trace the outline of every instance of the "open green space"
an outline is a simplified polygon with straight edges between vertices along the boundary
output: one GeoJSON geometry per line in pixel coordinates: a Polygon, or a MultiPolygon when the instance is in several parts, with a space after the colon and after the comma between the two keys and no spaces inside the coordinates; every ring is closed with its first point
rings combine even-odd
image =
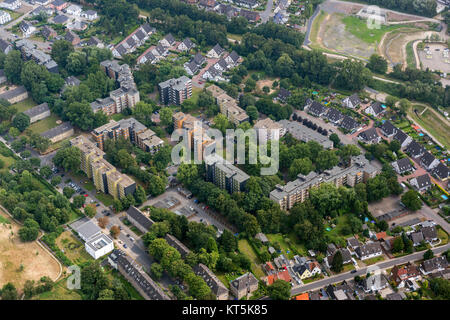
{"type": "Polygon", "coordinates": [[[422,114],[418,115],[413,111],[417,109],[417,113],[419,114],[423,111],[425,107],[421,105],[413,105],[413,107],[408,111],[408,115],[417,123],[426,130],[434,137],[443,145],[448,149],[450,148],[450,125],[446,122],[442,121],[432,110],[427,110],[422,114]]]}
{"type": "Polygon", "coordinates": [[[9,224],[11,223],[8,218],[4,217],[5,216],[0,215],[0,224],[9,224]]]}
{"type": "Polygon", "coordinates": [[[69,259],[79,265],[85,262],[92,260],[92,258],[87,252],[83,243],[74,236],[71,231],[64,231],[55,241],[57,245],[69,259]]]}
{"type": "Polygon", "coordinates": [[[311,27],[309,40],[313,43],[316,38],[317,40],[318,33],[320,29],[320,27],[323,21],[327,15],[324,11],[320,11],[320,12],[316,17],[311,27]]]}
{"type": "Polygon", "coordinates": [[[44,119],[38,121],[34,123],[29,126],[29,129],[35,133],[40,134],[53,128],[57,126],[57,121],[61,119],[56,115],[55,114],[51,114],[50,116],[44,119]]]}
{"type": "Polygon", "coordinates": [[[396,29],[404,27],[404,25],[395,25],[389,26],[381,25],[379,29],[369,29],[368,26],[367,21],[354,16],[347,16],[342,19],[342,21],[345,25],[345,29],[353,35],[358,38],[365,42],[370,44],[375,43],[379,43],[381,39],[385,33],[396,29]]]}
{"type": "Polygon", "coordinates": [[[13,105],[17,110],[17,112],[23,112],[37,105],[32,98],[28,98],[20,102],[13,104],[13,105]]]}
{"type": "Polygon", "coordinates": [[[379,256],[369,259],[362,261],[364,262],[366,266],[374,264],[381,261],[385,260],[385,258],[382,254],[381,256],[379,256]]]}
{"type": "Polygon", "coordinates": [[[82,299],[81,295],[76,291],[78,290],[69,290],[67,287],[67,278],[64,278],[57,282],[54,286],[51,291],[45,292],[33,298],[33,299],[40,300],[80,300],[82,299]]]}
{"type": "Polygon", "coordinates": [[[3,166],[2,170],[7,170],[8,167],[13,163],[14,163],[15,160],[14,159],[10,157],[6,157],[0,154],[0,160],[4,162],[4,168],[3,166]]]}
{"type": "Polygon", "coordinates": [[[238,245],[239,251],[247,256],[251,261],[251,269],[254,274],[258,279],[264,276],[264,273],[260,265],[261,263],[255,252],[246,239],[242,239],[238,241],[238,245]]]}
{"type": "Polygon", "coordinates": [[[101,192],[97,192],[95,196],[98,200],[102,202],[105,206],[109,207],[109,206],[113,205],[113,202],[114,198],[110,195],[105,194],[101,192]]]}
{"type": "Polygon", "coordinates": [[[416,63],[414,54],[413,49],[413,42],[415,41],[411,41],[407,43],[406,50],[406,55],[407,55],[406,59],[408,67],[412,68],[416,68],[416,63]]]}

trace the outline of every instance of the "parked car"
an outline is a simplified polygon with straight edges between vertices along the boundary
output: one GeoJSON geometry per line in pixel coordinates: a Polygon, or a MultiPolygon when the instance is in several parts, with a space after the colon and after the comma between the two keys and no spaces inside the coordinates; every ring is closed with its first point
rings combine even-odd
{"type": "Polygon", "coordinates": [[[353,270],[349,273],[353,273],[352,274],[357,272],[357,270],[353,269],[355,270],[353,270]]]}
{"type": "Polygon", "coordinates": [[[125,243],[123,244],[124,248],[127,248],[127,245],[125,243]]]}

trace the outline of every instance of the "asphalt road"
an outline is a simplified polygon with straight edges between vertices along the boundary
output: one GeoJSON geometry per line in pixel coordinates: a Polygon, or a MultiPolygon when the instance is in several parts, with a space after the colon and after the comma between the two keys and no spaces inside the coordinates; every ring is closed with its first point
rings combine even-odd
{"type": "MultiPolygon", "coordinates": [[[[374,266],[380,269],[385,269],[393,267],[395,265],[404,264],[410,261],[417,261],[423,259],[424,251],[421,251],[405,256],[380,262],[371,266],[362,268],[353,273],[348,272],[330,277],[292,289],[291,291],[291,295],[297,295],[304,292],[316,290],[332,284],[352,279],[357,275],[361,276],[367,274],[367,271],[374,271],[374,266]]],[[[432,249],[435,254],[439,254],[444,252],[450,248],[450,244],[432,249]]]]}
{"type": "Polygon", "coordinates": [[[268,0],[266,7],[266,9],[260,14],[261,20],[262,23],[266,23],[270,18],[272,13],[273,4],[273,0],[268,0]]]}

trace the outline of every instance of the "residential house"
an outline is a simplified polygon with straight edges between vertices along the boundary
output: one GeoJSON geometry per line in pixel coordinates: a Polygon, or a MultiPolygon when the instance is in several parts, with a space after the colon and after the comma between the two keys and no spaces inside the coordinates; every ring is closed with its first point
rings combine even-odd
{"type": "Polygon", "coordinates": [[[387,295],[386,296],[386,300],[391,300],[398,301],[402,300],[406,298],[405,294],[403,292],[397,293],[399,292],[393,292],[395,293],[391,293],[387,295]]]}
{"type": "Polygon", "coordinates": [[[358,95],[356,93],[352,95],[343,99],[342,102],[343,105],[348,108],[353,109],[360,105],[361,102],[358,95]]]}
{"type": "Polygon", "coordinates": [[[8,54],[13,48],[11,44],[3,39],[0,39],[0,48],[1,52],[5,53],[3,54],[8,54]]]}
{"type": "Polygon", "coordinates": [[[229,291],[226,287],[217,277],[206,265],[200,263],[194,267],[194,273],[202,278],[211,289],[212,293],[215,295],[217,300],[228,300],[229,296],[229,291]]]}
{"type": "Polygon", "coordinates": [[[81,82],[79,79],[74,76],[70,76],[65,79],[65,84],[68,86],[79,86],[81,82]]]}
{"type": "Polygon", "coordinates": [[[44,7],[44,5],[42,5],[38,7],[31,12],[31,15],[34,16],[40,15],[42,13],[49,17],[54,13],[54,10],[50,7],[44,7]]]}
{"type": "Polygon", "coordinates": [[[414,232],[409,235],[410,238],[413,243],[413,246],[418,246],[423,244],[424,239],[422,231],[419,230],[419,231],[414,232]]]}
{"type": "Polygon", "coordinates": [[[58,24],[65,24],[69,19],[66,15],[60,14],[56,15],[53,19],[53,23],[58,24]]]}
{"type": "Polygon", "coordinates": [[[25,114],[30,117],[30,124],[31,124],[45,118],[49,117],[51,113],[48,105],[46,102],[31,108],[23,112],[25,114]]]}
{"type": "Polygon", "coordinates": [[[194,62],[196,61],[191,60],[191,61],[185,64],[184,67],[187,73],[192,76],[196,74],[199,70],[199,66],[194,62]]]}
{"type": "Polygon", "coordinates": [[[96,11],[92,10],[81,11],[81,17],[83,17],[91,21],[92,21],[98,18],[98,15],[96,11]]]}
{"type": "Polygon", "coordinates": [[[396,265],[392,268],[391,273],[391,278],[393,282],[394,280],[395,285],[400,288],[404,287],[405,283],[405,281],[409,279],[418,280],[420,276],[420,274],[419,270],[416,265],[415,265],[411,263],[407,263],[407,264],[401,267],[400,267],[396,265]]]}
{"type": "Polygon", "coordinates": [[[427,275],[438,271],[444,271],[448,266],[448,262],[445,256],[438,256],[440,257],[435,257],[431,259],[423,261],[419,268],[423,275],[427,275]]]}
{"type": "Polygon", "coordinates": [[[190,252],[190,250],[180,241],[177,238],[170,234],[166,234],[165,239],[169,245],[170,245],[176,249],[180,254],[182,258],[185,258],[190,252]]]}
{"type": "Polygon", "coordinates": [[[450,174],[448,167],[443,163],[441,161],[433,170],[432,172],[433,176],[434,176],[443,181],[445,181],[449,178],[450,174]]]}
{"type": "Polygon", "coordinates": [[[65,0],[54,0],[50,5],[51,8],[58,11],[61,11],[69,6],[69,3],[64,1],[65,0]]]}
{"type": "Polygon", "coordinates": [[[314,101],[307,107],[305,107],[306,111],[314,116],[319,117],[323,116],[327,112],[327,108],[321,104],[315,101],[314,101]]]}
{"type": "Polygon", "coordinates": [[[403,173],[415,171],[415,167],[414,167],[409,159],[409,158],[406,157],[399,160],[395,161],[391,163],[392,166],[397,173],[398,174],[403,174],[403,173]]]}
{"type": "Polygon", "coordinates": [[[1,8],[10,9],[8,10],[14,11],[18,9],[22,6],[22,2],[19,0],[2,0],[4,1],[0,3],[0,8],[1,8]]]}
{"type": "Polygon", "coordinates": [[[94,46],[98,48],[104,48],[105,46],[102,41],[97,38],[98,37],[92,36],[87,42],[86,44],[89,46],[94,46]]]}
{"type": "Polygon", "coordinates": [[[28,38],[29,37],[34,33],[36,32],[36,27],[31,24],[30,22],[23,20],[22,21],[19,26],[19,27],[22,32],[24,38],[28,38]]]}
{"type": "Polygon", "coordinates": [[[370,106],[365,109],[365,113],[376,117],[380,116],[385,110],[385,108],[383,108],[381,103],[377,101],[377,102],[372,103],[370,106]]]}
{"type": "Polygon", "coordinates": [[[228,69],[228,65],[224,59],[223,58],[218,61],[218,62],[213,65],[215,69],[216,69],[221,72],[227,71],[228,69]]]}
{"type": "Polygon", "coordinates": [[[167,35],[161,40],[159,42],[163,47],[168,48],[175,44],[175,39],[171,33],[170,33],[167,35]]]}
{"type": "Polygon", "coordinates": [[[276,273],[270,274],[264,278],[265,283],[268,285],[274,284],[272,283],[277,280],[282,280],[287,282],[290,283],[292,282],[292,278],[288,270],[283,270],[276,273]]]}
{"type": "Polygon", "coordinates": [[[438,236],[436,227],[434,226],[425,226],[427,227],[422,227],[420,231],[421,231],[423,235],[424,241],[430,244],[433,242],[438,240],[438,236]]]}
{"type": "Polygon", "coordinates": [[[358,128],[359,127],[359,123],[351,117],[345,114],[340,124],[338,125],[342,128],[348,131],[352,131],[358,128]]]}
{"type": "Polygon", "coordinates": [[[353,251],[357,249],[355,248],[358,248],[361,244],[355,237],[351,237],[346,239],[347,243],[347,246],[351,248],[353,251]]]}
{"type": "Polygon", "coordinates": [[[359,247],[355,250],[360,260],[365,260],[382,255],[383,253],[381,246],[379,242],[371,242],[364,244],[359,247]]]}
{"type": "Polygon", "coordinates": [[[73,4],[72,4],[68,6],[66,10],[66,13],[74,16],[81,16],[82,8],[80,6],[73,4]]]}
{"type": "Polygon", "coordinates": [[[324,261],[327,267],[330,268],[331,268],[334,257],[338,250],[339,252],[340,250],[344,266],[346,264],[352,263],[352,257],[350,251],[346,248],[342,248],[340,249],[336,249],[335,251],[331,250],[332,251],[327,251],[327,257],[324,258],[324,261]]]}
{"type": "Polygon", "coordinates": [[[423,192],[430,189],[432,187],[432,183],[429,175],[426,172],[426,174],[410,179],[409,182],[417,191],[422,192],[423,192]]]}
{"type": "Polygon", "coordinates": [[[389,138],[393,136],[397,133],[398,129],[388,120],[385,120],[380,128],[382,132],[385,136],[389,138]]]}
{"type": "Polygon", "coordinates": [[[266,235],[265,234],[260,232],[255,235],[255,238],[261,241],[261,243],[265,244],[269,243],[269,241],[266,235]]]}
{"type": "Polygon", "coordinates": [[[41,29],[41,33],[44,38],[48,40],[57,36],[57,33],[54,29],[49,26],[46,25],[41,29]]]}
{"type": "Polygon", "coordinates": [[[154,223],[154,221],[149,218],[140,210],[136,207],[134,206],[130,206],[130,207],[126,212],[126,217],[128,221],[129,221],[138,229],[143,233],[147,233],[150,229],[151,227],[154,223]]]}
{"type": "Polygon", "coordinates": [[[362,283],[363,283],[362,287],[366,293],[377,292],[387,287],[388,285],[388,281],[385,276],[386,275],[380,274],[376,274],[365,278],[362,283]]]}
{"type": "Polygon", "coordinates": [[[198,66],[202,66],[206,61],[206,58],[199,52],[197,52],[194,57],[193,60],[198,66]]]}
{"type": "Polygon", "coordinates": [[[239,15],[245,18],[250,22],[258,22],[260,19],[260,15],[258,12],[254,11],[252,11],[241,9],[239,15]]]}
{"type": "Polygon", "coordinates": [[[73,31],[69,30],[66,34],[64,38],[67,41],[71,43],[71,44],[75,46],[79,44],[81,40],[79,36],[75,33],[73,31]]]}
{"type": "Polygon", "coordinates": [[[430,152],[426,151],[420,159],[420,165],[425,169],[428,171],[432,170],[434,168],[440,163],[439,160],[434,157],[430,152]]]}
{"type": "Polygon", "coordinates": [[[53,143],[63,140],[73,135],[74,133],[74,129],[70,122],[64,122],[64,123],[42,133],[41,136],[48,139],[53,143]]]}
{"type": "Polygon", "coordinates": [[[181,51],[189,51],[196,46],[189,38],[185,38],[178,46],[177,49],[181,51]]]}
{"type": "Polygon", "coordinates": [[[209,58],[214,58],[218,59],[225,51],[219,44],[217,44],[209,51],[208,52],[206,56],[209,58]]]}
{"type": "Polygon", "coordinates": [[[405,134],[402,130],[398,129],[396,133],[393,138],[393,139],[397,140],[400,144],[402,149],[407,147],[413,140],[412,138],[405,134]]]}
{"type": "Polygon", "coordinates": [[[0,10],[0,24],[2,25],[7,23],[12,20],[11,16],[8,12],[0,10]]]}
{"type": "Polygon", "coordinates": [[[327,113],[324,116],[325,119],[336,125],[343,119],[343,114],[339,111],[338,110],[333,108],[329,108],[327,113]]]}
{"type": "Polygon", "coordinates": [[[412,158],[416,159],[420,157],[424,154],[426,150],[422,145],[417,142],[413,140],[406,148],[405,150],[412,158]]]}
{"type": "Polygon", "coordinates": [[[235,279],[230,282],[230,289],[233,295],[239,300],[246,295],[247,299],[252,293],[258,289],[259,284],[257,279],[252,273],[248,272],[247,273],[235,279]]]}
{"type": "Polygon", "coordinates": [[[28,93],[24,86],[20,86],[13,89],[11,89],[7,90],[0,94],[0,99],[2,99],[6,100],[10,103],[13,104],[24,100],[28,98],[28,93]]]}
{"type": "Polygon", "coordinates": [[[371,128],[362,132],[358,135],[358,139],[363,142],[369,144],[379,143],[381,140],[381,138],[374,127],[371,128]]]}

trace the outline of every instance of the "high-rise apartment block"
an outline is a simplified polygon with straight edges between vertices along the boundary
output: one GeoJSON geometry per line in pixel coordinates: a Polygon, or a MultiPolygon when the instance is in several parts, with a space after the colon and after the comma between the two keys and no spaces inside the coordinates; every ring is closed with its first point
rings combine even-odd
{"type": "Polygon", "coordinates": [[[119,172],[116,168],[107,161],[104,158],[105,153],[97,147],[84,136],[79,136],[70,140],[71,145],[78,148],[81,152],[81,163],[80,167],[93,182],[97,190],[102,191],[103,193],[112,195],[115,199],[120,199],[134,193],[136,189],[136,183],[128,176],[119,172]]]}
{"type": "Polygon", "coordinates": [[[159,83],[158,87],[160,95],[160,102],[165,105],[170,105],[168,104],[177,105],[181,105],[184,100],[189,99],[192,95],[192,84],[191,79],[185,76],[181,76],[180,78],[174,79],[170,79],[164,82],[159,83]]]}
{"type": "Polygon", "coordinates": [[[235,99],[231,97],[222,89],[215,85],[212,85],[205,89],[214,97],[216,102],[219,107],[221,113],[227,116],[230,121],[237,125],[241,124],[241,123],[249,120],[247,113],[243,109],[239,107],[235,99]]]}
{"type": "Polygon", "coordinates": [[[94,139],[97,143],[98,148],[102,150],[104,149],[104,144],[107,139],[111,139],[116,140],[121,137],[132,142],[143,150],[147,152],[153,153],[157,152],[164,143],[163,140],[156,136],[156,134],[134,118],[129,118],[127,119],[123,119],[117,122],[113,120],[106,124],[93,130],[91,133],[94,139]]]}
{"type": "Polygon", "coordinates": [[[241,192],[245,190],[246,183],[250,177],[246,173],[216,154],[212,154],[205,158],[206,172],[206,176],[207,180],[212,182],[219,187],[226,190],[230,193],[237,192],[241,192]]]}

